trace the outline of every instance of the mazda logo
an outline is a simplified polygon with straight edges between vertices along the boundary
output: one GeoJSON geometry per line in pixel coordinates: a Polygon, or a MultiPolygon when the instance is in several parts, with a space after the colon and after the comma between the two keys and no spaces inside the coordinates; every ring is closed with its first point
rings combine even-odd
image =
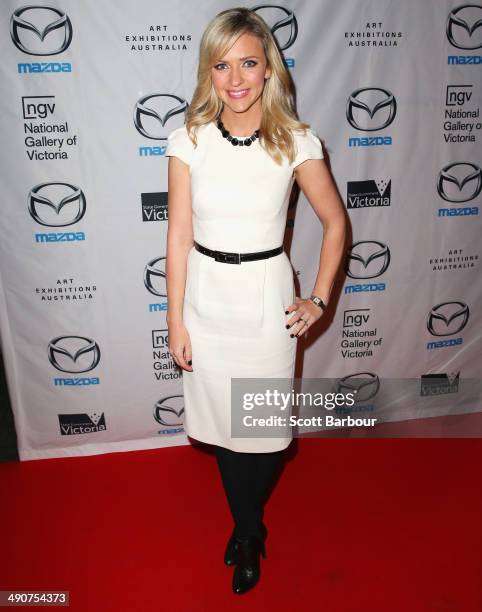
{"type": "Polygon", "coordinates": [[[30,5],[16,9],[13,13],[10,20],[10,32],[12,41],[19,50],[30,55],[43,56],[56,55],[64,52],[69,46],[72,40],[73,31],[71,22],[66,13],[58,8],[34,5],[30,5]]]}
{"type": "Polygon", "coordinates": [[[149,261],[144,270],[144,284],[148,291],[156,296],[167,297],[165,280],[166,276],[165,269],[165,263],[166,257],[162,256],[149,261]],[[162,286],[159,289],[155,289],[154,284],[162,286]]]}
{"type": "Polygon", "coordinates": [[[262,13],[260,15],[270,26],[271,31],[277,42],[279,49],[283,51],[291,46],[296,40],[298,33],[298,25],[295,15],[293,11],[283,6],[268,4],[252,6],[251,10],[262,13]],[[273,12],[278,14],[278,18],[271,19],[265,14],[265,9],[268,9],[268,15],[271,16],[273,12]]]}
{"type": "Polygon", "coordinates": [[[355,403],[367,401],[372,398],[378,393],[380,386],[380,382],[379,378],[376,374],[368,372],[362,372],[350,375],[341,378],[338,382],[336,391],[344,394],[349,393],[354,393],[355,403]]]}
{"type": "Polygon", "coordinates": [[[347,101],[346,116],[349,123],[355,129],[368,132],[382,130],[392,123],[395,117],[397,108],[396,100],[392,93],[386,89],[375,87],[366,87],[355,90],[349,97],[347,101]],[[375,121],[372,121],[376,114],[379,118],[375,121]],[[379,117],[383,114],[383,118],[379,117]]]}
{"type": "Polygon", "coordinates": [[[167,135],[164,127],[170,118],[179,114],[184,114],[188,106],[187,100],[172,94],[149,94],[140,98],[136,103],[134,109],[134,124],[139,133],[147,138],[155,140],[167,140],[167,135]],[[166,103],[172,104],[173,102],[178,103],[166,112],[160,109],[165,107],[166,103]]]}
{"type": "Polygon", "coordinates": [[[183,426],[182,417],[184,413],[184,399],[182,395],[174,395],[172,396],[165,397],[157,401],[154,407],[154,417],[157,422],[163,426],[174,427],[183,426]]]}
{"type": "Polygon", "coordinates": [[[390,251],[387,245],[378,241],[358,241],[352,245],[348,252],[345,263],[345,270],[348,276],[355,279],[365,279],[374,278],[384,273],[388,267],[390,262],[390,251]]]}
{"type": "Polygon", "coordinates": [[[84,216],[86,209],[86,201],[85,196],[81,189],[75,185],[63,182],[46,182],[34,186],[30,191],[28,197],[28,210],[33,219],[41,225],[52,227],[62,227],[75,224],[84,216]],[[74,203],[76,206],[67,206],[74,203]],[[57,203],[53,202],[54,196],[57,203]]]}
{"type": "Polygon", "coordinates": [[[446,26],[446,34],[450,44],[459,49],[468,50],[474,50],[482,47],[482,6],[474,4],[464,4],[454,9],[449,13],[446,26]]]}
{"type": "Polygon", "coordinates": [[[51,364],[59,371],[71,373],[80,373],[89,371],[95,368],[98,364],[100,360],[100,351],[99,347],[95,341],[86,337],[73,335],[71,336],[59,336],[50,341],[48,345],[48,357],[51,364]]]}
{"type": "Polygon", "coordinates": [[[482,172],[480,167],[470,162],[455,162],[443,167],[438,176],[437,183],[437,191],[441,198],[447,201],[458,203],[470,201],[479,195],[482,189],[482,172]],[[464,192],[465,186],[469,187],[464,192]],[[453,185],[456,188],[452,189],[453,185]]]}
{"type": "Polygon", "coordinates": [[[459,333],[467,324],[469,316],[469,309],[468,305],[460,301],[454,301],[452,302],[444,302],[433,307],[429,313],[427,320],[427,328],[430,333],[435,336],[447,336],[459,333]]]}

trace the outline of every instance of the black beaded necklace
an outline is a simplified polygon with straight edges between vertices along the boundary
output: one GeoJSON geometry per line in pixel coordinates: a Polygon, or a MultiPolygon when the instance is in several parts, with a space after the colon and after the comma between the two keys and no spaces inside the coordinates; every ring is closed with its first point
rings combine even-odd
{"type": "Polygon", "coordinates": [[[220,118],[218,118],[216,123],[224,138],[225,138],[234,146],[250,146],[252,142],[254,142],[259,136],[259,129],[255,130],[255,132],[250,136],[243,139],[239,139],[231,135],[229,131],[225,128],[220,118]]]}

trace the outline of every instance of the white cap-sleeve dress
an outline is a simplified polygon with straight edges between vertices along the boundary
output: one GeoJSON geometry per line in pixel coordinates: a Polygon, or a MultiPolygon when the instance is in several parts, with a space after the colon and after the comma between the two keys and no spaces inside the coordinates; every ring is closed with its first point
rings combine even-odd
{"type": "MultiPolygon", "coordinates": [[[[270,452],[285,449],[293,439],[290,425],[277,437],[238,437],[231,432],[231,378],[262,378],[293,379],[297,339],[285,326],[292,313],[286,315],[285,310],[295,299],[293,269],[285,251],[268,259],[231,264],[219,262],[192,247],[188,255],[186,284],[182,317],[191,339],[193,372],[183,371],[183,384],[185,408],[184,429],[191,438],[240,452],[270,452]]],[[[250,146],[234,146],[224,138],[215,123],[211,122],[198,128],[196,148],[190,139],[184,125],[170,132],[165,156],[177,156],[190,167],[194,241],[214,250],[242,253],[268,250],[283,245],[289,199],[294,180],[293,168],[307,159],[323,159],[321,142],[311,128],[304,132],[293,132],[297,153],[292,165],[284,156],[282,165],[278,165],[262,148],[257,138],[250,146]]]]}

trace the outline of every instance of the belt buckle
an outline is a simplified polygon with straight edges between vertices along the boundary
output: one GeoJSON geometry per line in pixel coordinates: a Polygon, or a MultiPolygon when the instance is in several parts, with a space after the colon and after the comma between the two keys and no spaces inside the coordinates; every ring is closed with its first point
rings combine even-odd
{"type": "Polygon", "coordinates": [[[241,262],[239,253],[234,253],[218,251],[214,251],[215,257],[215,261],[226,263],[236,264],[240,264],[241,262]]]}

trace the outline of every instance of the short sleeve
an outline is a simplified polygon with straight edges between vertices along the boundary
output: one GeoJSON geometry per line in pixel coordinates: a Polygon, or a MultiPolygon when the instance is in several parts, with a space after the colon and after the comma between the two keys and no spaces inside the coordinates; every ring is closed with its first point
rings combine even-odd
{"type": "Polygon", "coordinates": [[[305,133],[301,132],[294,132],[295,144],[297,151],[295,158],[292,164],[293,168],[308,159],[323,159],[324,157],[321,142],[312,129],[308,128],[305,133]]]}
{"type": "Polygon", "coordinates": [[[194,151],[194,145],[190,139],[185,125],[182,126],[171,131],[168,136],[165,154],[166,157],[171,156],[175,156],[179,158],[188,165],[190,165],[194,151]]]}

